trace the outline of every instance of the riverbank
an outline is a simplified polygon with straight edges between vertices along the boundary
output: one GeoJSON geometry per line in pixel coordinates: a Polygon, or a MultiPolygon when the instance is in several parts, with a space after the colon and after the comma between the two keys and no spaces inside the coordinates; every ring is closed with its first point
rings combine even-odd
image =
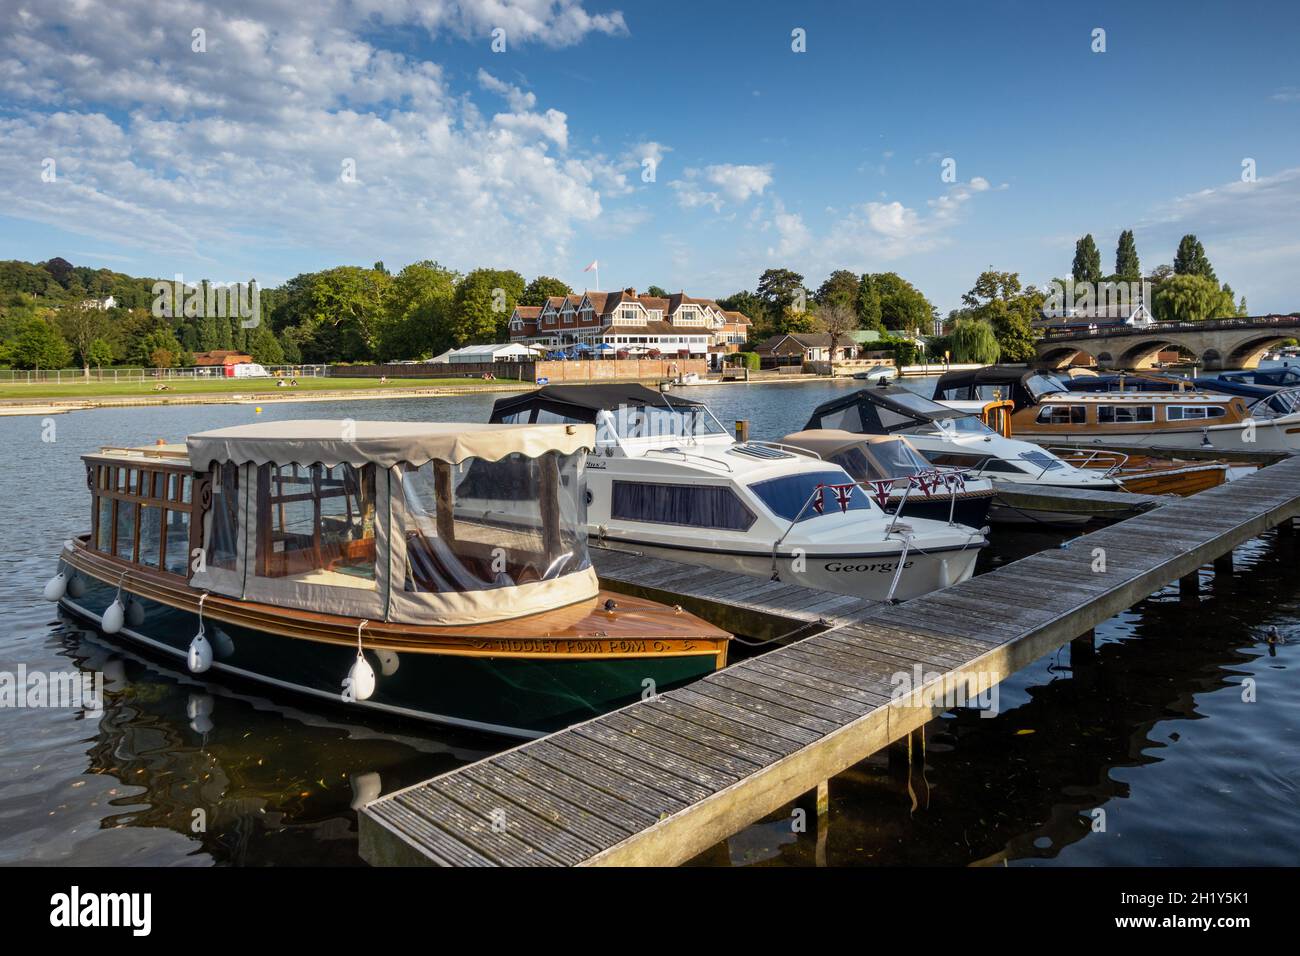
{"type": "MultiPolygon", "coordinates": [[[[536,387],[532,382],[508,380],[482,381],[467,379],[400,380],[380,384],[377,379],[304,378],[298,386],[282,388],[249,388],[248,380],[224,382],[177,382],[160,392],[153,383],[92,383],[81,385],[0,385],[0,416],[49,415],[96,408],[242,404],[266,405],[309,402],[451,396],[526,390],[536,387]]],[[[705,386],[813,383],[833,380],[823,375],[784,375],[741,380],[711,381],[705,386]]],[[[695,389],[678,385],[684,395],[695,389]]],[[[646,380],[642,384],[655,385],[658,381],[646,380]]]]}

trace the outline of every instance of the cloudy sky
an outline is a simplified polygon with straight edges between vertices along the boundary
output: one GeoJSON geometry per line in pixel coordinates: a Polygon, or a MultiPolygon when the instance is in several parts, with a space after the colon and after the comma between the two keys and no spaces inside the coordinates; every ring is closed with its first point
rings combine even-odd
{"type": "Polygon", "coordinates": [[[492,266],[558,275],[579,289],[593,281],[581,268],[599,258],[604,287],[659,285],[717,297],[753,285],[765,267],[793,267],[814,287],[832,268],[901,272],[946,312],[987,266],[1040,282],[1068,272],[1075,238],[1091,230],[1109,267],[1119,230],[1134,227],[1144,268],[1170,261],[1181,233],[1199,234],[1217,270],[1258,312],[1300,309],[1300,72],[1300,6],[1290,2],[1072,4],[1070,12],[1036,2],[839,3],[548,0],[0,0],[0,258],[67,260],[136,274],[276,283],[305,270],[383,260],[391,270],[427,257],[459,269],[492,266]]]}

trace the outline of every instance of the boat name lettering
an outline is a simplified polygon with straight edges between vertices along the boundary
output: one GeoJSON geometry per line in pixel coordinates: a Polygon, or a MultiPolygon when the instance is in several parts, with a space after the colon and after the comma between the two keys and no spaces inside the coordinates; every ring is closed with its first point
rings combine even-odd
{"type": "MultiPolygon", "coordinates": [[[[862,573],[867,572],[891,573],[896,570],[896,564],[892,562],[880,562],[864,564],[847,564],[836,561],[824,565],[826,571],[833,572],[862,573]]],[[[913,567],[915,562],[908,560],[904,565],[905,569],[913,567]]]]}

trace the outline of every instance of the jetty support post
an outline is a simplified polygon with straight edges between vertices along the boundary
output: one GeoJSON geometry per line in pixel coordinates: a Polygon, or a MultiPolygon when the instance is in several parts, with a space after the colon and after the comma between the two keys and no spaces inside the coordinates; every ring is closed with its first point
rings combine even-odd
{"type": "Polygon", "coordinates": [[[1199,601],[1199,590],[1200,584],[1199,571],[1194,571],[1180,578],[1179,579],[1179,586],[1180,600],[1184,602],[1193,603],[1199,601]]]}
{"type": "Polygon", "coordinates": [[[750,423],[748,420],[736,420],[735,425],[735,431],[736,441],[740,443],[744,443],[749,441],[750,423]]]}
{"type": "Polygon", "coordinates": [[[829,827],[829,780],[821,780],[815,789],[805,792],[795,802],[796,807],[804,811],[805,820],[814,821],[816,845],[815,852],[815,862],[817,866],[826,866],[826,855],[829,827]]]}
{"type": "Polygon", "coordinates": [[[1233,559],[1233,552],[1230,550],[1224,554],[1214,559],[1213,566],[1216,578],[1231,578],[1233,571],[1234,564],[1233,559]]]}
{"type": "Polygon", "coordinates": [[[1070,660],[1071,668],[1095,661],[1096,656],[1095,629],[1091,629],[1070,641],[1070,660]]]}

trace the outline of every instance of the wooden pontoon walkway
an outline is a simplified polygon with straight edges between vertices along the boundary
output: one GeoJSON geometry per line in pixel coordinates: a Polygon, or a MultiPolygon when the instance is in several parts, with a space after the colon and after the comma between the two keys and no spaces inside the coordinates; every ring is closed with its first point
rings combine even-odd
{"type": "MultiPolygon", "coordinates": [[[[837,616],[829,629],[758,657],[741,661],[698,682],[515,748],[379,799],[361,811],[361,855],[374,864],[515,865],[681,864],[916,729],[949,707],[926,694],[957,683],[975,694],[1178,579],[1190,580],[1205,563],[1228,556],[1234,547],[1300,514],[1300,458],[1293,458],[1240,480],[1182,499],[937,593],[894,606],[868,606],[837,616]],[[926,682],[906,696],[894,696],[898,674],[911,675],[919,664],[926,682]]],[[[709,576],[687,576],[695,589],[709,576]]]]}

